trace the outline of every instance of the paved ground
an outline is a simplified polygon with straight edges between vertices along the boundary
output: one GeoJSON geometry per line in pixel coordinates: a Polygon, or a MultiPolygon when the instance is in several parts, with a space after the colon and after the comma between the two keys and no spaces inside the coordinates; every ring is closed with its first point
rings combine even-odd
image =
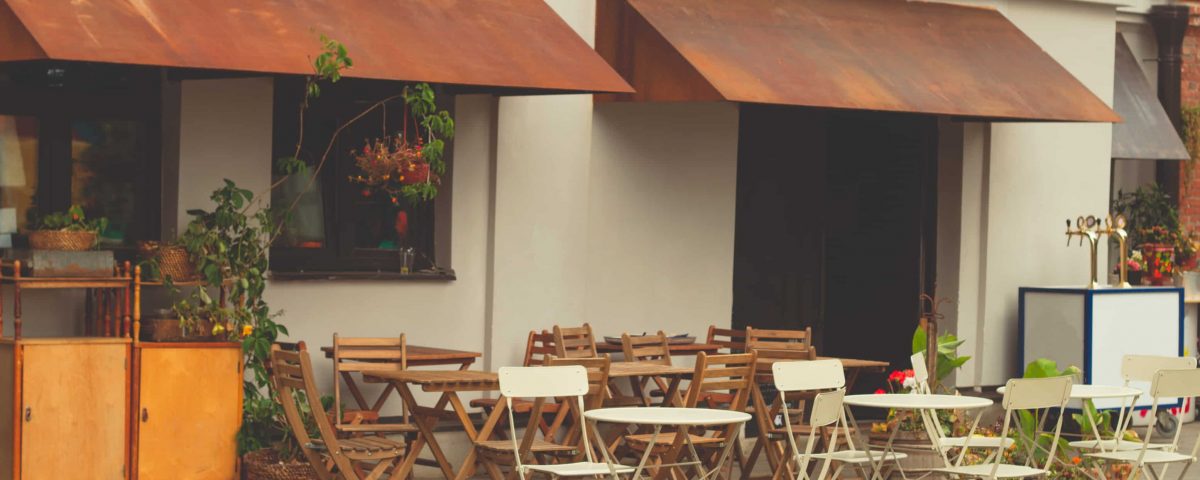
{"type": "MultiPolygon", "coordinates": [[[[1189,453],[1195,444],[1197,436],[1200,432],[1200,422],[1194,422],[1184,426],[1182,441],[1183,452],[1189,453]]],[[[451,436],[441,443],[452,452],[466,447],[464,439],[461,443],[454,440],[461,438],[461,434],[451,436]]],[[[435,469],[418,467],[416,474],[417,479],[440,479],[441,475],[435,469]]],[[[1200,480],[1200,465],[1195,465],[1189,471],[1184,480],[1200,480]]],[[[755,473],[756,476],[770,476],[769,472],[765,461],[760,461],[755,473]]],[[[1166,479],[1177,479],[1179,470],[1173,467],[1168,473],[1166,479]]],[[[474,478],[487,478],[484,476],[477,476],[474,478]]],[[[456,465],[459,460],[455,459],[456,465]]]]}

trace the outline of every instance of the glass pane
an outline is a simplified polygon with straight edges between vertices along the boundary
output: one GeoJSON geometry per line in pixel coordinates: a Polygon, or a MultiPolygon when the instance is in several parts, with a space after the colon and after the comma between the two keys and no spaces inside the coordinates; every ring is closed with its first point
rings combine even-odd
{"type": "MultiPolygon", "coordinates": [[[[312,169],[289,176],[278,188],[272,191],[272,205],[285,210],[295,202],[295,207],[284,225],[283,232],[276,241],[275,246],[301,248],[321,248],[325,246],[325,224],[322,195],[321,182],[313,182],[309,189],[312,169]]],[[[276,182],[282,177],[276,177],[276,182]]]]}
{"type": "Polygon", "coordinates": [[[0,115],[0,247],[11,246],[11,234],[25,227],[27,213],[34,203],[35,193],[38,182],[38,124],[36,119],[32,117],[0,115]]]}
{"type": "Polygon", "coordinates": [[[137,213],[137,198],[146,149],[146,129],[143,123],[135,121],[85,120],[72,122],[71,128],[72,134],[72,204],[81,205],[90,216],[107,217],[109,221],[109,228],[101,234],[101,242],[109,244],[122,244],[131,240],[145,237],[137,213]]]}

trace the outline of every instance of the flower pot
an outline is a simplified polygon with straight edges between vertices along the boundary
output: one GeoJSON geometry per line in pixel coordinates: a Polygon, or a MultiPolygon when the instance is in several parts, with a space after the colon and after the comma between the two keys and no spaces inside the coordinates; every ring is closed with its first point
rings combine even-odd
{"type": "Polygon", "coordinates": [[[146,318],[141,320],[140,340],[146,342],[193,342],[224,341],[224,337],[211,335],[213,323],[207,320],[199,320],[185,333],[181,320],[173,315],[170,311],[156,318],[146,318]]]}
{"type": "Polygon", "coordinates": [[[37,250],[82,251],[90,250],[96,244],[97,232],[86,231],[40,230],[28,232],[28,237],[31,248],[37,250]]]}
{"type": "Polygon", "coordinates": [[[143,241],[138,244],[139,252],[143,259],[149,260],[155,259],[159,267],[160,273],[164,279],[169,277],[174,281],[192,281],[198,278],[194,262],[185,248],[178,245],[166,245],[151,241],[143,241]]]}
{"type": "Polygon", "coordinates": [[[319,478],[309,463],[297,462],[281,462],[277,453],[274,449],[263,449],[246,453],[243,457],[243,466],[247,479],[264,480],[306,480],[319,478]]]}
{"type": "Polygon", "coordinates": [[[1144,272],[1138,271],[1129,270],[1127,273],[1127,279],[1128,283],[1132,286],[1136,286],[1143,285],[1144,277],[1144,272]]]}
{"type": "Polygon", "coordinates": [[[410,184],[423,183],[429,180],[430,176],[430,166],[428,163],[420,162],[412,163],[412,169],[405,173],[404,177],[401,183],[406,184],[410,184]]]}

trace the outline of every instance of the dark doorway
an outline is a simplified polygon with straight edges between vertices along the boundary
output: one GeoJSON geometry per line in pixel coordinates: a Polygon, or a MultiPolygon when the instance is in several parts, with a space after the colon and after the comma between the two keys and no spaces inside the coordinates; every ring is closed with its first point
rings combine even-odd
{"type": "MultiPolygon", "coordinates": [[[[896,368],[907,368],[911,335],[919,318],[919,294],[933,285],[936,220],[936,158],[937,124],[936,117],[887,113],[821,110],[743,104],[740,115],[733,310],[734,327],[789,328],[813,327],[819,355],[886,360],[896,368]]],[[[876,388],[875,381],[860,382],[860,388],[876,388]]]]}

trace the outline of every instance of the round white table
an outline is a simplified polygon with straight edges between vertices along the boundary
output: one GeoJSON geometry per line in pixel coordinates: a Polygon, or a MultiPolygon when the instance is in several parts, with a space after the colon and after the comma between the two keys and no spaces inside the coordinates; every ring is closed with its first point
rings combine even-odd
{"type": "MultiPolygon", "coordinates": [[[[1081,440],[1069,442],[1070,446],[1079,449],[1092,449],[1107,453],[1111,451],[1137,448],[1141,447],[1141,442],[1131,442],[1122,440],[1117,436],[1117,432],[1124,432],[1132,420],[1132,409],[1137,400],[1144,392],[1138,389],[1126,386],[1073,384],[1069,395],[1071,399],[1090,401],[1097,399],[1124,399],[1119,409],[1119,414],[1112,438],[1105,439],[1100,433],[1097,425],[1093,422],[1088,422],[1096,440],[1081,440]]],[[[997,387],[997,393],[1004,394],[1006,390],[1005,386],[997,387]]]]}
{"type": "MultiPolygon", "coordinates": [[[[845,396],[843,402],[847,407],[852,406],[867,408],[909,410],[919,412],[927,434],[933,443],[933,447],[941,454],[947,467],[951,465],[944,451],[937,442],[941,436],[941,432],[934,431],[935,427],[929,413],[938,410],[981,410],[975,416],[968,434],[968,438],[974,434],[984,408],[991,406],[995,402],[985,398],[953,395],[909,393],[903,394],[887,393],[889,394],[862,394],[845,396]]],[[[894,440],[899,430],[899,425],[890,434],[886,445],[876,464],[868,443],[864,441],[864,445],[868,446],[865,450],[872,463],[872,480],[882,480],[881,472],[884,460],[890,455],[894,455],[894,440]]],[[[852,425],[858,425],[848,407],[846,410],[852,425]]],[[[935,412],[932,418],[936,418],[935,412]]]]}
{"type": "MultiPolygon", "coordinates": [[[[681,428],[675,433],[675,444],[683,442],[688,448],[693,458],[690,462],[663,463],[660,467],[692,465],[700,471],[700,478],[704,479],[721,471],[740,435],[740,428],[734,429],[732,435],[727,439],[715,468],[710,472],[705,469],[688,432],[689,427],[703,427],[743,424],[751,419],[751,415],[744,412],[703,408],[657,407],[614,407],[590,410],[584,413],[584,418],[592,424],[592,430],[599,445],[605,445],[605,441],[599,436],[596,424],[600,422],[633,425],[644,425],[653,426],[653,432],[632,478],[638,480],[651,455],[663,426],[676,426],[681,428]]],[[[612,466],[617,465],[605,448],[601,448],[606,461],[612,466]]]]}

